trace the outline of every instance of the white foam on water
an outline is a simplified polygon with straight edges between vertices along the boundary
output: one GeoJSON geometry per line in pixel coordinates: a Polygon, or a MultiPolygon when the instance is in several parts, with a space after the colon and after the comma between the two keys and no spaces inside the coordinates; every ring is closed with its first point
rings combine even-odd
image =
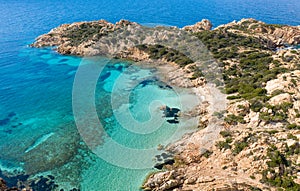
{"type": "Polygon", "coordinates": [[[53,132],[46,134],[36,140],[33,145],[32,145],[25,150],[25,153],[29,152],[44,142],[54,134],[53,132]]]}
{"type": "Polygon", "coordinates": [[[15,166],[11,164],[7,165],[6,163],[5,165],[3,161],[0,161],[0,167],[1,171],[4,171],[10,173],[20,172],[24,172],[24,170],[20,165],[16,166],[15,166]]]}

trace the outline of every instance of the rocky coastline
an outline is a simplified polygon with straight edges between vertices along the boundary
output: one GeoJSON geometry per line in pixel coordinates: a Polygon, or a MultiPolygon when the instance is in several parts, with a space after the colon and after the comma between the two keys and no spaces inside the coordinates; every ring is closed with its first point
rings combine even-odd
{"type": "MultiPolygon", "coordinates": [[[[120,36],[123,37],[129,37],[130,33],[143,29],[142,26],[137,23],[125,20],[121,20],[115,24],[102,20],[98,21],[84,22],[78,22],[70,24],[65,24],[53,29],[49,33],[39,36],[30,46],[39,48],[44,47],[57,47],[57,52],[68,55],[92,56],[99,55],[107,55],[114,56],[124,50],[125,45],[122,46],[119,41],[117,46],[121,46],[119,49],[112,46],[116,46],[115,41],[120,39],[105,39],[109,41],[102,42],[100,39],[109,36],[110,33],[115,34],[122,34],[125,30],[128,36],[120,36]]],[[[246,31],[251,33],[247,35],[250,35],[257,38],[271,49],[284,47],[287,45],[296,45],[300,44],[300,26],[294,26],[266,24],[266,23],[252,19],[243,19],[240,21],[234,21],[230,23],[216,27],[214,30],[229,30],[238,34],[241,34],[246,31]]],[[[204,19],[194,25],[182,27],[182,30],[194,33],[198,33],[204,31],[212,30],[212,23],[208,20],[204,19]]],[[[141,59],[146,59],[142,52],[137,52],[133,49],[135,52],[135,56],[137,56],[141,59]]],[[[145,39],[144,43],[150,43],[153,41],[145,39]]]]}
{"type": "Polygon", "coordinates": [[[161,171],[149,176],[142,187],[145,190],[218,190],[222,191],[231,190],[300,190],[300,100],[300,49],[290,48],[300,44],[300,26],[294,26],[267,24],[253,19],[241,19],[212,29],[212,24],[207,20],[179,29],[173,26],[166,29],[158,27],[149,30],[136,23],[123,20],[114,24],[105,21],[83,22],[62,25],[39,37],[31,46],[36,48],[54,46],[59,53],[69,55],[90,56],[101,55],[153,64],[160,69],[169,83],[181,87],[190,88],[205,100],[190,114],[201,116],[199,123],[199,130],[194,133],[185,136],[177,142],[165,147],[166,152],[172,153],[173,159],[159,166],[161,171]],[[200,60],[178,49],[183,44],[192,45],[192,41],[185,40],[188,35],[201,41],[201,49],[200,60]],[[221,76],[210,76],[216,69],[215,65],[221,72],[221,76]],[[184,40],[176,42],[177,35],[184,35],[184,40]]]}

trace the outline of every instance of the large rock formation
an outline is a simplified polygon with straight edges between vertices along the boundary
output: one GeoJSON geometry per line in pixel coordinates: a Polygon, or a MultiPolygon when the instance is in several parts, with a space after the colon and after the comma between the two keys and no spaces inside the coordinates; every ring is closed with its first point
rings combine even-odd
{"type": "Polygon", "coordinates": [[[169,190],[173,190],[177,188],[181,187],[185,180],[184,174],[185,173],[180,170],[173,171],[175,170],[172,171],[162,172],[151,175],[148,180],[143,186],[143,189],[146,190],[160,191],[169,190]]]}
{"type": "Polygon", "coordinates": [[[270,104],[273,105],[273,106],[282,104],[288,102],[288,103],[292,102],[292,97],[291,95],[287,93],[282,93],[284,94],[280,94],[271,98],[269,101],[270,104]]]}
{"type": "MultiPolygon", "coordinates": [[[[120,21],[115,24],[110,23],[104,20],[98,20],[100,21],[84,22],[77,22],[70,24],[64,24],[56,28],[52,29],[49,33],[39,36],[33,44],[30,45],[33,47],[51,47],[55,46],[58,52],[62,54],[79,55],[84,56],[105,55],[111,52],[103,48],[101,50],[101,44],[97,43],[103,36],[107,36],[108,34],[121,29],[128,31],[130,26],[135,27],[140,26],[136,23],[123,20],[120,21]]],[[[116,39],[110,39],[105,42],[108,43],[115,43],[116,39]]],[[[110,44],[101,43],[105,45],[110,46],[110,44]]]]}
{"type": "Polygon", "coordinates": [[[212,24],[209,20],[205,19],[204,19],[201,21],[196,23],[196,24],[188,26],[183,27],[183,30],[189,31],[195,33],[200,32],[206,30],[211,30],[212,26],[212,24]]]}
{"type": "MultiPolygon", "coordinates": [[[[108,22],[104,20],[98,20],[100,21],[84,22],[78,22],[71,24],[64,24],[56,28],[52,29],[49,33],[39,36],[31,46],[36,47],[40,47],[55,46],[59,53],[64,54],[87,56],[102,55],[114,55],[125,51],[129,48],[134,48],[134,45],[145,43],[154,43],[153,39],[151,35],[161,39],[167,38],[165,33],[159,34],[157,33],[159,30],[152,34],[144,32],[142,26],[134,22],[123,20],[114,24],[108,22]]],[[[215,30],[230,30],[247,36],[249,35],[256,36],[270,48],[273,49],[283,46],[287,44],[292,45],[300,44],[300,26],[273,25],[264,23],[253,19],[242,19],[241,21],[219,26],[215,30]]],[[[204,19],[194,25],[182,27],[182,30],[194,33],[198,33],[207,30],[211,30],[212,26],[211,21],[204,19]]]]}
{"type": "Polygon", "coordinates": [[[295,45],[300,44],[300,26],[294,26],[269,24],[259,21],[249,18],[251,19],[243,19],[237,22],[235,21],[232,22],[224,25],[221,25],[214,30],[229,30],[248,36],[248,35],[255,36],[259,38],[263,41],[271,48],[281,47],[285,45],[295,45]]]}

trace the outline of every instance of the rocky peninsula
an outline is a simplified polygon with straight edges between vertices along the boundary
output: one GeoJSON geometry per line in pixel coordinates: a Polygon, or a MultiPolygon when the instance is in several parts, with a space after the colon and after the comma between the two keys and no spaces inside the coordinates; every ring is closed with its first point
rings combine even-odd
{"type": "Polygon", "coordinates": [[[300,26],[293,26],[269,24],[252,19],[243,19],[213,28],[210,21],[204,20],[191,26],[186,26],[181,29],[174,27],[162,27],[148,28],[133,22],[122,20],[114,24],[103,20],[90,22],[81,22],[70,24],[64,24],[37,38],[31,47],[54,47],[59,53],[68,55],[91,56],[100,55],[154,64],[162,70],[165,75],[166,81],[177,86],[191,88],[200,96],[205,95],[204,102],[189,115],[200,115],[199,130],[191,134],[186,135],[176,143],[166,146],[165,150],[173,155],[174,163],[162,165],[162,170],[149,176],[142,187],[145,190],[217,190],[221,191],[232,190],[300,190],[300,79],[300,50],[296,48],[300,43],[300,26]]]}

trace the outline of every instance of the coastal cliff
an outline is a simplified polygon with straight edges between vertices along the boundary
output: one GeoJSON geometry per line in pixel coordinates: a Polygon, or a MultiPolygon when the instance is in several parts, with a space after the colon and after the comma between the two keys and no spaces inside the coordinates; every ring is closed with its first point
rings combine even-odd
{"type": "MultiPolygon", "coordinates": [[[[205,103],[193,113],[201,116],[198,131],[185,136],[176,143],[166,146],[165,150],[174,156],[174,164],[163,164],[163,170],[148,177],[143,186],[145,190],[273,190],[281,189],[294,190],[300,190],[300,159],[299,155],[300,149],[299,141],[300,137],[300,51],[296,48],[300,43],[300,26],[292,26],[268,24],[252,19],[244,19],[219,26],[212,30],[212,24],[207,20],[180,29],[171,27],[162,31],[160,27],[144,31],[144,27],[136,23],[123,20],[114,24],[105,21],[83,22],[62,25],[39,37],[31,46],[40,48],[54,45],[60,54],[87,56],[102,55],[142,62],[153,63],[159,61],[160,65],[170,64],[173,68],[166,74],[169,81],[178,86],[192,88],[201,95],[205,95],[205,103]],[[178,43],[168,44],[168,41],[176,41],[178,30],[188,34],[200,41],[207,51],[202,52],[201,58],[208,54],[215,60],[209,64],[215,63],[221,71],[221,83],[215,80],[217,76],[209,77],[216,69],[199,67],[210,59],[202,60],[196,60],[187,54],[177,50],[178,43]],[[222,109],[218,98],[226,96],[225,101],[227,105],[222,109]]],[[[193,41],[181,41],[189,45],[193,41]]]]}
{"type": "MultiPolygon", "coordinates": [[[[124,20],[122,20],[114,24],[108,22],[104,20],[98,20],[100,21],[84,22],[79,22],[71,24],[64,24],[56,28],[52,29],[49,33],[39,36],[31,46],[40,48],[43,47],[56,46],[58,53],[65,54],[85,56],[106,55],[112,55],[117,53],[112,46],[116,46],[116,40],[121,40],[116,36],[114,40],[109,38],[109,34],[112,33],[120,37],[128,37],[130,33],[132,34],[138,30],[142,30],[142,26],[137,23],[124,20]],[[120,36],[125,34],[126,32],[127,36],[120,36]],[[100,40],[106,38],[106,41],[100,40]]],[[[288,44],[291,45],[295,45],[300,44],[300,26],[273,25],[251,19],[242,19],[241,21],[229,23],[224,25],[219,26],[213,31],[224,30],[230,31],[236,34],[246,35],[254,37],[258,39],[270,48],[279,48],[288,44]]],[[[202,21],[190,26],[186,26],[181,29],[194,33],[211,30],[212,26],[211,22],[205,19],[202,20],[202,21]]],[[[152,42],[150,40],[144,39],[140,44],[152,42]]],[[[136,41],[138,36],[134,36],[136,41]]],[[[123,46],[118,41],[119,46],[123,46]]],[[[131,38],[126,40],[131,41],[131,38]]]]}

